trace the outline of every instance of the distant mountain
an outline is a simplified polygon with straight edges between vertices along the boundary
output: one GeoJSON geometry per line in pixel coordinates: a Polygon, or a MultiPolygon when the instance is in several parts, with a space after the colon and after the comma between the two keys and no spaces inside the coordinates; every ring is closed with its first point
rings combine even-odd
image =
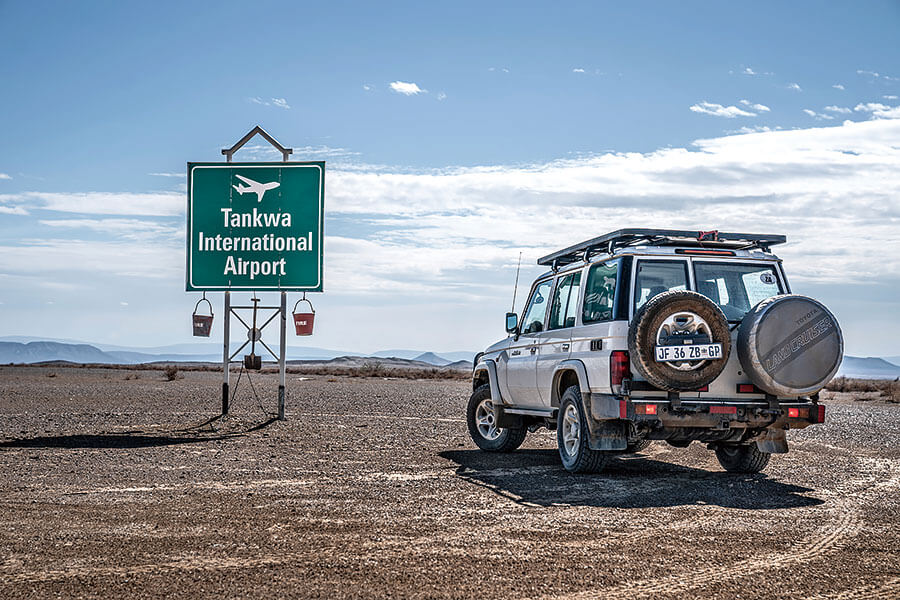
{"type": "MultiPolygon", "coordinates": [[[[369,356],[387,358],[392,357],[416,360],[424,354],[432,354],[432,352],[419,350],[397,349],[391,349],[378,351],[369,356]]],[[[462,360],[472,361],[476,353],[468,351],[450,351],[448,352],[441,352],[436,356],[449,362],[454,362],[462,360]]]]}
{"type": "MultiPolygon", "coordinates": [[[[131,349],[126,347],[105,345],[100,346],[76,342],[41,341],[0,341],[0,364],[26,364],[51,361],[65,361],[73,363],[114,364],[136,364],[156,362],[193,362],[220,363],[222,359],[222,345],[213,343],[181,344],[160,347],[131,349]]],[[[471,357],[461,361],[452,361],[431,352],[400,351],[409,358],[398,357],[395,352],[388,351],[372,357],[357,353],[336,351],[311,347],[292,348],[287,349],[287,361],[294,363],[306,361],[320,362],[333,361],[349,365],[362,364],[375,358],[382,362],[391,362],[391,358],[398,359],[398,366],[416,366],[424,368],[439,367],[457,369],[459,364],[471,365],[471,357]]],[[[272,360],[262,348],[257,351],[266,361],[272,360]]],[[[236,352],[242,342],[231,344],[231,353],[236,352]]],[[[244,353],[250,353],[248,345],[244,353]]],[[[465,355],[469,353],[451,353],[465,355]]],[[[30,338],[18,337],[25,340],[30,338]]]]}
{"type": "Polygon", "coordinates": [[[889,357],[883,357],[884,359],[885,360],[895,365],[900,366],[900,356],[891,356],[889,357]]]}
{"type": "Polygon", "coordinates": [[[431,352],[426,352],[417,356],[412,360],[423,362],[437,366],[444,366],[453,362],[431,352]]]}
{"type": "Polygon", "coordinates": [[[86,344],[65,344],[57,342],[49,342],[44,341],[27,343],[11,342],[0,342],[0,363],[31,363],[49,361],[66,361],[80,363],[106,363],[115,362],[113,359],[97,348],[86,344]]]}
{"type": "Polygon", "coordinates": [[[845,355],[837,375],[854,378],[873,379],[892,379],[900,377],[900,366],[894,364],[884,359],[876,357],[854,357],[845,355]]]}

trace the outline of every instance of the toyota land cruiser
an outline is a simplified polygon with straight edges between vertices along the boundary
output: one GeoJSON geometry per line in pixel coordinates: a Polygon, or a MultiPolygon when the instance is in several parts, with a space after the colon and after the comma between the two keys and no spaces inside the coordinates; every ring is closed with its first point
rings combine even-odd
{"type": "Polygon", "coordinates": [[[786,431],[824,422],[825,407],[818,402],[818,393],[838,370],[843,354],[842,333],[834,316],[823,304],[809,297],[792,294],[780,260],[769,248],[786,241],[786,236],[648,229],[622,229],[550,254],[537,261],[550,269],[533,283],[521,320],[514,312],[506,315],[508,337],[475,356],[472,394],[467,407],[468,429],[475,443],[485,451],[513,451],[522,444],[528,432],[544,426],[555,430],[562,464],[570,472],[597,472],[614,453],[637,452],[656,439],[683,448],[693,441],[706,442],[726,471],[760,472],[773,453],[787,453],[786,431]]]}

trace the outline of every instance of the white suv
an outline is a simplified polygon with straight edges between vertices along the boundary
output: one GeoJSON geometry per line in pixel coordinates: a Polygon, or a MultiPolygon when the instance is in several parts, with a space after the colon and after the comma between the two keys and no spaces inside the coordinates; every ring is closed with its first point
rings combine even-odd
{"type": "Polygon", "coordinates": [[[683,448],[695,440],[707,443],[727,471],[758,472],[767,464],[771,453],[787,453],[786,430],[824,422],[824,406],[818,403],[818,393],[838,370],[844,348],[839,324],[825,306],[811,298],[792,294],[780,261],[769,248],[786,241],[785,236],[648,229],[622,229],[548,255],[537,262],[552,269],[534,281],[521,321],[515,313],[506,314],[507,337],[475,357],[472,394],[467,409],[468,432],[483,451],[512,451],[521,445],[528,431],[544,426],[555,429],[562,465],[571,472],[598,472],[612,453],[637,452],[656,439],[683,448]]]}

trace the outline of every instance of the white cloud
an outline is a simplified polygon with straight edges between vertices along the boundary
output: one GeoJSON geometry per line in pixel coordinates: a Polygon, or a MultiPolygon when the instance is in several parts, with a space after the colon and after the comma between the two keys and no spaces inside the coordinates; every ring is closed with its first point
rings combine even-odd
{"type": "Polygon", "coordinates": [[[573,68],[572,71],[574,73],[585,73],[585,69],[581,68],[573,68]]]}
{"type": "Polygon", "coordinates": [[[822,113],[818,113],[810,109],[803,109],[803,112],[817,120],[833,120],[834,118],[833,116],[822,113]]]}
{"type": "Polygon", "coordinates": [[[5,173],[0,172],[0,180],[11,180],[12,178],[11,176],[5,173]]]}
{"type": "Polygon", "coordinates": [[[417,84],[412,82],[394,81],[389,84],[391,89],[396,92],[407,96],[416,95],[422,93],[427,93],[427,90],[421,89],[417,84]]]}
{"type": "Polygon", "coordinates": [[[756,103],[752,103],[745,99],[740,100],[740,102],[743,105],[760,112],[768,112],[771,110],[768,106],[756,103]]]}
{"type": "Polygon", "coordinates": [[[0,214],[25,215],[29,214],[25,208],[21,206],[6,206],[0,205],[0,214]]]}
{"type": "Polygon", "coordinates": [[[863,281],[873,277],[900,282],[900,263],[877,258],[900,253],[900,239],[895,235],[900,209],[891,199],[900,194],[900,155],[893,149],[900,141],[900,120],[849,122],[833,127],[757,133],[696,141],[694,149],[670,148],[648,153],[607,154],[532,166],[467,168],[404,174],[332,171],[328,211],[367,224],[367,239],[330,238],[327,259],[334,286],[390,294],[397,286],[412,293],[448,297],[471,292],[471,281],[497,282],[497,274],[513,268],[517,249],[524,249],[526,262],[569,243],[596,235],[596,222],[649,227],[747,229],[747,215],[753,214],[753,228],[788,232],[792,243],[784,249],[796,280],[863,281]],[[359,282],[358,257],[362,251],[373,266],[359,282]],[[831,244],[825,254],[820,243],[825,235],[831,244]],[[405,267],[402,273],[395,268],[399,260],[405,267]],[[533,215],[543,215],[537,224],[533,215]]]}
{"type": "Polygon", "coordinates": [[[874,79],[883,79],[889,81],[900,81],[900,78],[895,77],[887,75],[877,72],[869,70],[857,70],[857,74],[862,75],[868,76],[874,79]]]}
{"type": "Polygon", "coordinates": [[[161,177],[178,178],[186,178],[186,173],[180,173],[158,172],[153,172],[148,175],[161,177]]]}
{"type": "Polygon", "coordinates": [[[0,272],[16,275],[35,276],[52,275],[58,281],[64,283],[68,280],[82,280],[86,275],[92,279],[100,274],[122,277],[148,278],[155,279],[178,277],[184,270],[184,249],[174,244],[138,244],[131,241],[94,241],[63,239],[42,240],[24,240],[14,245],[0,245],[0,272]]]}
{"type": "Polygon", "coordinates": [[[899,96],[895,95],[885,95],[881,97],[884,99],[891,100],[897,100],[899,96]]]}
{"type": "Polygon", "coordinates": [[[270,98],[269,100],[265,100],[259,97],[252,97],[247,100],[253,103],[265,106],[272,106],[284,109],[290,109],[291,107],[284,98],[270,98]]]}
{"type": "Polygon", "coordinates": [[[757,75],[759,74],[752,69],[753,68],[747,67],[743,70],[743,74],[750,75],[757,75]]]}
{"type": "Polygon", "coordinates": [[[705,101],[693,105],[689,107],[691,111],[714,116],[729,118],[734,118],[740,116],[754,117],[757,114],[743,110],[735,106],[724,106],[720,104],[710,103],[705,101]]]}
{"type": "Polygon", "coordinates": [[[900,106],[891,107],[887,105],[879,103],[873,103],[860,103],[853,109],[858,112],[867,112],[871,113],[873,119],[896,119],[900,118],[900,106]]]}
{"type": "Polygon", "coordinates": [[[736,130],[730,130],[725,133],[732,134],[745,134],[774,131],[781,128],[778,127],[772,128],[768,126],[756,125],[758,126],[743,126],[736,130]]]}
{"type": "Polygon", "coordinates": [[[30,192],[0,195],[0,202],[17,202],[29,208],[71,213],[121,215],[179,216],[184,214],[186,203],[184,194],[163,192],[155,193],[118,193],[96,192],[60,193],[30,192]]]}
{"type": "Polygon", "coordinates": [[[444,92],[442,91],[438,93],[436,97],[439,101],[445,100],[447,98],[447,94],[444,92]]]}
{"type": "Polygon", "coordinates": [[[837,113],[844,114],[849,114],[853,111],[850,108],[833,105],[825,106],[824,110],[837,113]]]}
{"type": "Polygon", "coordinates": [[[370,91],[374,90],[374,86],[369,84],[363,84],[362,88],[366,91],[370,91]]]}
{"type": "Polygon", "coordinates": [[[833,83],[832,88],[837,89],[842,91],[845,90],[845,86],[841,84],[834,84],[833,83]]]}
{"type": "Polygon", "coordinates": [[[791,83],[786,87],[789,89],[795,91],[802,91],[802,88],[796,83],[791,83]]]}
{"type": "Polygon", "coordinates": [[[85,229],[103,234],[107,237],[144,241],[152,239],[166,239],[180,241],[184,239],[184,228],[180,225],[176,226],[169,224],[148,220],[113,218],[104,219],[48,219],[40,220],[40,224],[50,227],[73,229],[85,229]]]}

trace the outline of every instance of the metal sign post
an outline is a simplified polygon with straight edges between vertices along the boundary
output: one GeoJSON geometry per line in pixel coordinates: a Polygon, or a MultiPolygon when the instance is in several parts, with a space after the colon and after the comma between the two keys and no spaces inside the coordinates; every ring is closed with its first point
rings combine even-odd
{"type": "Polygon", "coordinates": [[[225,314],[223,351],[222,415],[228,414],[230,401],[229,365],[249,343],[252,352],[243,358],[245,369],[260,369],[262,359],[256,355],[256,344],[261,345],[279,363],[278,420],[285,420],[287,291],[322,291],[324,216],[324,162],[288,162],[293,149],[284,147],[257,125],[233,146],[222,151],[227,163],[188,163],[188,189],[186,291],[223,291],[225,314]],[[282,154],[282,162],[233,163],[232,155],[256,135],[260,135],[282,154]],[[279,350],[277,354],[262,340],[262,330],[279,316],[279,350]],[[247,329],[247,339],[235,353],[230,351],[232,315],[247,329]],[[279,306],[260,306],[256,291],[279,291],[279,306]],[[232,305],[231,292],[237,290],[253,291],[252,305],[232,305]],[[257,326],[258,312],[274,310],[261,326],[257,326]],[[238,312],[253,310],[250,325],[238,312]]]}

